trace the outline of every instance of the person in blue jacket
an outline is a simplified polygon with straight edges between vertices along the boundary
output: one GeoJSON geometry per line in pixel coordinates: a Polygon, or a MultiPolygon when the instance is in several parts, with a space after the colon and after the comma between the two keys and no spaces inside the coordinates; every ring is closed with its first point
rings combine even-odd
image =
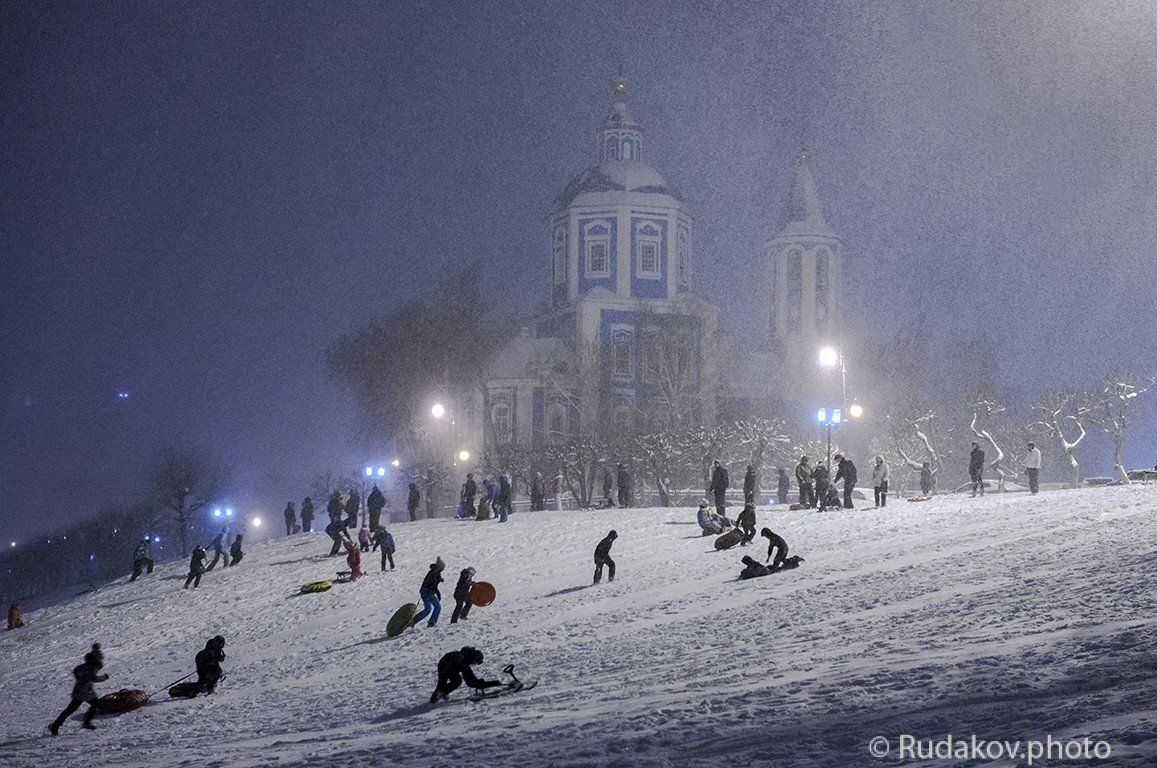
{"type": "Polygon", "coordinates": [[[445,568],[445,564],[441,557],[437,557],[435,563],[431,564],[420,588],[420,597],[423,603],[423,608],[411,622],[411,626],[415,626],[429,615],[428,627],[435,626],[441,612],[441,596],[438,586],[443,580],[442,573],[445,568]]]}

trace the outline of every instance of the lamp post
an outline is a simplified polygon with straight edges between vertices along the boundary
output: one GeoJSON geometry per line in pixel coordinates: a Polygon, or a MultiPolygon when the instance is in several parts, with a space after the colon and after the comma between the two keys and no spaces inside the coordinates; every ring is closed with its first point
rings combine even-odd
{"type": "Polygon", "coordinates": [[[817,421],[820,425],[826,427],[827,439],[827,461],[826,466],[829,472],[831,471],[831,454],[832,456],[831,444],[832,428],[840,426],[843,420],[843,413],[841,409],[837,408],[819,408],[816,415],[817,421]]]}

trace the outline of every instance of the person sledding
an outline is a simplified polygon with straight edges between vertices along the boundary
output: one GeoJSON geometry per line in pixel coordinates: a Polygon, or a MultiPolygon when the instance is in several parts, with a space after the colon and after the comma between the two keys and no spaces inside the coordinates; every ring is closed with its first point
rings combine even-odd
{"type": "Polygon", "coordinates": [[[750,556],[744,556],[741,561],[745,565],[738,578],[743,580],[765,576],[773,574],[773,570],[767,566],[759,563],[750,556]]]}
{"type": "Polygon", "coordinates": [[[480,650],[466,645],[460,650],[445,654],[438,662],[438,683],[430,698],[431,705],[448,698],[448,694],[460,687],[463,682],[470,687],[480,690],[503,685],[500,681],[479,679],[471,668],[483,663],[484,655],[480,650]]]}
{"type": "Polygon", "coordinates": [[[357,544],[347,537],[343,541],[347,554],[346,561],[350,568],[350,572],[349,581],[353,582],[362,576],[362,572],[360,568],[361,558],[360,550],[357,544]]]}
{"type": "Polygon", "coordinates": [[[718,535],[733,527],[731,521],[724,517],[717,514],[714,510],[709,507],[709,503],[705,498],[700,502],[697,514],[697,521],[701,529],[701,535],[705,536],[712,535],[718,535]]]}
{"type": "Polygon", "coordinates": [[[84,662],[73,669],[72,673],[75,679],[70,702],[49,727],[52,736],[58,735],[60,726],[84,703],[88,703],[89,707],[84,716],[82,727],[95,731],[92,720],[97,713],[98,698],[93,684],[107,680],[109,675],[99,673],[103,666],[103,654],[99,643],[94,643],[84,658],[84,662]]]}
{"type": "Polygon", "coordinates": [[[769,528],[765,527],[761,530],[761,536],[767,538],[769,542],[767,556],[767,562],[771,562],[770,569],[773,572],[779,570],[783,565],[787,557],[788,550],[788,546],[785,540],[769,528]]]}
{"type": "Polygon", "coordinates": [[[441,607],[441,596],[438,586],[443,580],[442,573],[445,568],[445,564],[441,557],[437,557],[435,563],[431,564],[420,588],[420,596],[423,603],[423,609],[412,619],[410,627],[415,626],[429,615],[428,627],[435,626],[440,615],[441,607]]]}
{"type": "Polygon", "coordinates": [[[198,676],[195,686],[194,695],[201,693],[214,694],[217,684],[225,677],[220,663],[225,659],[224,647],[226,642],[222,636],[218,635],[207,641],[205,647],[195,655],[195,662],[198,676]]]}

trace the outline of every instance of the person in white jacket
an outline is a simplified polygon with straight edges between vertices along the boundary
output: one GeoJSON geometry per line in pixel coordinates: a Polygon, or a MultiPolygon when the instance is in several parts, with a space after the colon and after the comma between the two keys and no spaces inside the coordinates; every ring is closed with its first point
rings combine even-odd
{"type": "Polygon", "coordinates": [[[1039,488],[1038,481],[1039,473],[1042,463],[1042,458],[1041,451],[1036,447],[1034,442],[1028,442],[1028,452],[1025,457],[1024,464],[1028,478],[1029,487],[1032,494],[1038,493],[1039,488]]]}
{"type": "Polygon", "coordinates": [[[872,472],[872,480],[876,507],[885,507],[888,488],[888,483],[889,469],[882,455],[876,455],[872,472]]]}

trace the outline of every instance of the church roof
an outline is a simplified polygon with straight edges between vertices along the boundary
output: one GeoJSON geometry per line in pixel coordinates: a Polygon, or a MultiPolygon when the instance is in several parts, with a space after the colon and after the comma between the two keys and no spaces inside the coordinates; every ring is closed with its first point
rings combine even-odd
{"type": "Polygon", "coordinates": [[[659,171],[637,160],[607,160],[591,166],[569,182],[555,200],[556,207],[563,208],[571,204],[580,194],[592,192],[622,191],[640,193],[663,194],[679,200],[679,194],[675,187],[667,182],[659,171]]]}
{"type": "Polygon", "coordinates": [[[816,235],[830,237],[836,236],[825,220],[813,176],[809,166],[809,154],[804,150],[796,159],[797,170],[787,201],[779,222],[779,236],[816,235]]]}

